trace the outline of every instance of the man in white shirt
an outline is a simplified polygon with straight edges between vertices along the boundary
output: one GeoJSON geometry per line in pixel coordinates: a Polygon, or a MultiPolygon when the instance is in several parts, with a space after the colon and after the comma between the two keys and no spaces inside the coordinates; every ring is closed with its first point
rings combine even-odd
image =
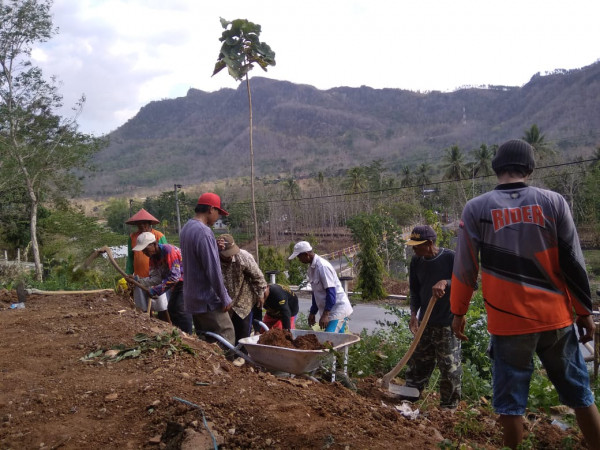
{"type": "Polygon", "coordinates": [[[328,261],[315,254],[310,244],[306,241],[301,241],[295,244],[293,252],[290,256],[289,260],[296,258],[301,262],[309,265],[307,272],[312,291],[312,304],[309,313],[308,322],[311,327],[316,323],[316,313],[320,313],[319,326],[327,332],[345,332],[347,328],[347,321],[353,310],[348,298],[334,269],[328,261]]]}

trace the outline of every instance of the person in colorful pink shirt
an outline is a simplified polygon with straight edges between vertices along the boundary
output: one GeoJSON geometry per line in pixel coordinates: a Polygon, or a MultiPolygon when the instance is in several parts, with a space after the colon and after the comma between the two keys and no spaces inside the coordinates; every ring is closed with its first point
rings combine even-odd
{"type": "Polygon", "coordinates": [[[157,243],[154,234],[150,232],[144,232],[138,236],[136,245],[133,250],[143,252],[149,259],[149,276],[144,278],[135,277],[134,279],[148,288],[149,294],[144,293],[139,287],[135,288],[140,291],[147,302],[152,296],[153,308],[159,312],[159,319],[170,319],[172,323],[186,333],[192,333],[193,325],[191,314],[185,313],[183,295],[183,272],[181,250],[173,245],[157,243]],[[166,298],[167,302],[160,301],[161,297],[166,298]],[[168,316],[163,312],[168,311],[168,316]]]}

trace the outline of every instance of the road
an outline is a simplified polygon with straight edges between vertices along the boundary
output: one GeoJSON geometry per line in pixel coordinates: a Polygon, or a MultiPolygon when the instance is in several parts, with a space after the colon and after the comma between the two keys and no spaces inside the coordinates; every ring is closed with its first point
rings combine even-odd
{"type": "MultiPolygon", "coordinates": [[[[353,307],[354,311],[350,319],[350,331],[354,333],[359,333],[365,328],[370,334],[377,329],[385,328],[377,324],[378,321],[392,321],[397,320],[397,317],[389,313],[385,308],[376,305],[358,304],[353,307]]],[[[302,313],[308,317],[311,302],[309,294],[303,293],[299,298],[299,313],[302,313]]],[[[580,349],[584,357],[594,355],[580,343],[580,349]]],[[[588,366],[593,369],[593,363],[588,361],[588,366]]],[[[589,343],[592,349],[594,345],[593,341],[589,343]]]]}
{"type": "MultiPolygon", "coordinates": [[[[378,321],[383,321],[387,320],[391,321],[396,319],[395,316],[389,314],[387,310],[380,306],[363,304],[358,304],[353,307],[354,311],[350,319],[350,330],[355,333],[359,333],[364,327],[370,332],[382,327],[376,323],[378,321]]],[[[299,313],[302,313],[308,317],[311,302],[310,298],[299,298],[299,313]]]]}

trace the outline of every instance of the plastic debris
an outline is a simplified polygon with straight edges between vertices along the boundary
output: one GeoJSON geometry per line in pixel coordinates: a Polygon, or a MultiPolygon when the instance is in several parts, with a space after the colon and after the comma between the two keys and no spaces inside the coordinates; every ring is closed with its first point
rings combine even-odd
{"type": "Polygon", "coordinates": [[[410,406],[408,402],[403,402],[403,403],[399,405],[395,405],[395,409],[400,412],[403,416],[412,420],[416,419],[420,413],[418,408],[413,411],[410,406]]]}
{"type": "Polygon", "coordinates": [[[556,419],[555,419],[550,423],[560,428],[561,430],[566,431],[569,427],[569,425],[563,422],[556,419]]]}
{"type": "Polygon", "coordinates": [[[14,303],[10,305],[10,309],[23,309],[25,308],[25,304],[24,302],[20,302],[18,303],[14,303]]]}

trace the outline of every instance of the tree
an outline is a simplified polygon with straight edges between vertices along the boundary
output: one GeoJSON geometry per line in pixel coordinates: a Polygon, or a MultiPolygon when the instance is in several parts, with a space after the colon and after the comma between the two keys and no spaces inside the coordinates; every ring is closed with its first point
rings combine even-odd
{"type": "Polygon", "coordinates": [[[482,144],[479,148],[472,151],[473,161],[469,165],[469,171],[471,171],[472,179],[472,196],[475,197],[475,176],[481,176],[486,177],[494,173],[491,166],[491,161],[493,157],[493,151],[486,144],[482,144]]]}
{"type": "Polygon", "coordinates": [[[294,200],[298,200],[301,196],[301,192],[300,188],[298,184],[294,178],[290,178],[285,180],[283,184],[285,189],[287,199],[288,198],[294,200]]]}
{"type": "MultiPolygon", "coordinates": [[[[29,233],[29,216],[27,210],[28,200],[24,187],[17,184],[6,183],[3,187],[0,187],[0,247],[13,249],[24,248],[30,240],[29,233]]],[[[10,173],[4,174],[0,173],[0,180],[10,180],[10,173]]]]}
{"type": "Polygon", "coordinates": [[[105,216],[107,221],[107,225],[113,232],[126,235],[129,235],[130,231],[129,226],[125,222],[130,216],[128,201],[126,199],[115,198],[109,199],[108,204],[105,209],[105,216]]]}
{"type": "Polygon", "coordinates": [[[426,162],[421,163],[417,169],[416,176],[416,183],[422,187],[422,191],[424,191],[425,186],[431,182],[429,175],[430,165],[426,162]]]}
{"type": "Polygon", "coordinates": [[[30,58],[33,45],[49,40],[56,32],[53,28],[50,14],[51,0],[11,0],[0,4],[0,160],[3,166],[12,167],[14,176],[27,194],[29,211],[31,244],[37,280],[42,280],[42,272],[37,231],[38,208],[42,202],[62,199],[65,194],[74,193],[81,185],[71,170],[85,167],[90,157],[101,148],[103,140],[78,132],[76,120],[85,100],[83,96],[77,104],[75,118],[65,119],[53,112],[62,105],[62,97],[58,92],[55,81],[49,82],[44,79],[40,69],[32,65],[30,58]]]}
{"type": "Polygon", "coordinates": [[[383,166],[383,159],[378,159],[372,161],[365,169],[365,174],[368,181],[369,189],[375,191],[382,190],[384,182],[384,177],[383,175],[385,170],[383,166]]]}
{"type": "Polygon", "coordinates": [[[494,174],[491,166],[491,162],[493,155],[492,151],[486,144],[482,144],[479,148],[473,151],[474,163],[473,167],[475,175],[484,176],[488,176],[494,174]]]}
{"type": "Polygon", "coordinates": [[[448,149],[445,150],[446,155],[445,155],[443,168],[445,169],[444,175],[444,179],[451,180],[461,180],[468,177],[468,171],[464,160],[464,156],[460,148],[456,144],[448,149]]]}
{"type": "Polygon", "coordinates": [[[362,167],[358,166],[349,170],[347,173],[343,183],[345,190],[349,193],[355,194],[366,190],[367,186],[368,180],[365,169],[362,167]]]}
{"type": "Polygon", "coordinates": [[[364,213],[353,217],[348,222],[348,226],[351,230],[355,241],[360,242],[360,251],[358,256],[360,261],[357,287],[361,290],[361,297],[365,300],[374,300],[383,298],[387,295],[383,285],[383,277],[385,272],[384,263],[381,255],[383,252],[379,245],[383,240],[383,234],[387,235],[384,224],[384,219],[377,215],[364,213]]]}
{"type": "Polygon", "coordinates": [[[219,40],[223,43],[213,72],[213,76],[227,66],[230,75],[237,81],[246,80],[249,109],[250,160],[251,166],[251,186],[252,208],[254,224],[255,244],[255,251],[257,262],[259,262],[258,223],[256,208],[254,178],[253,120],[252,115],[252,100],[248,72],[257,64],[266,72],[269,65],[275,66],[275,54],[267,44],[260,41],[261,26],[244,19],[237,19],[230,22],[221,18],[221,24],[224,30],[219,40]]]}
{"type": "Polygon", "coordinates": [[[537,124],[533,124],[530,128],[525,130],[522,139],[530,144],[534,149],[537,158],[542,159],[546,156],[553,153],[548,143],[545,139],[545,137],[540,131],[537,124]]]}
{"type": "Polygon", "coordinates": [[[413,176],[410,167],[406,165],[404,165],[401,169],[402,179],[400,185],[404,188],[412,186],[414,182],[413,176]]]}

